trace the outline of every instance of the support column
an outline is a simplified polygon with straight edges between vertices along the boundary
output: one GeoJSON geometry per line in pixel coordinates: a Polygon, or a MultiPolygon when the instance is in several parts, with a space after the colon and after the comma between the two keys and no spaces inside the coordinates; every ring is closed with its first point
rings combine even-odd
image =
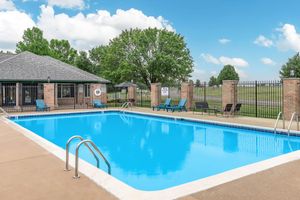
{"type": "Polygon", "coordinates": [[[55,109],[56,100],[55,99],[56,95],[55,94],[55,84],[53,83],[44,83],[44,102],[50,107],[50,111],[51,110],[55,109]]]}
{"type": "Polygon", "coordinates": [[[77,87],[78,90],[77,95],[77,103],[81,105],[84,104],[84,85],[82,84],[78,84],[77,87]]]}
{"type": "Polygon", "coordinates": [[[222,105],[223,109],[227,104],[233,104],[233,106],[234,108],[237,103],[237,87],[238,81],[236,80],[223,80],[222,89],[222,105]]]}
{"type": "Polygon", "coordinates": [[[16,83],[16,106],[15,104],[16,109],[20,108],[20,94],[21,92],[20,87],[20,83],[16,83]]]}
{"type": "Polygon", "coordinates": [[[283,79],[283,108],[284,116],[286,120],[290,120],[291,117],[293,112],[300,114],[300,79],[298,78],[285,78],[287,79],[283,79]]]}
{"type": "Polygon", "coordinates": [[[181,84],[181,99],[187,99],[186,106],[187,110],[191,110],[193,103],[193,83],[191,82],[185,82],[181,84]]]}
{"type": "Polygon", "coordinates": [[[161,102],[161,83],[152,83],[151,86],[151,106],[156,106],[160,104],[161,102]]]}
{"type": "Polygon", "coordinates": [[[129,87],[128,88],[128,99],[134,101],[132,102],[136,102],[136,86],[131,86],[129,87]]]}
{"type": "Polygon", "coordinates": [[[103,103],[106,104],[107,102],[107,89],[106,84],[102,84],[96,83],[95,84],[91,84],[91,97],[92,97],[91,101],[95,100],[99,100],[103,103]],[[100,89],[101,90],[101,94],[100,96],[96,96],[95,94],[95,90],[97,89],[100,89]]]}

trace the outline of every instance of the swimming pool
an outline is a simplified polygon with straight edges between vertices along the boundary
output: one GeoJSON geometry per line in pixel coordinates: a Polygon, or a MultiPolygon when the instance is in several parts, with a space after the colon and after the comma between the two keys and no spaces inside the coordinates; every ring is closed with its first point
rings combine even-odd
{"type": "MultiPolygon", "coordinates": [[[[151,191],[161,190],[204,178],[246,165],[291,152],[300,149],[300,137],[277,134],[265,130],[237,127],[197,121],[184,120],[132,113],[126,113],[115,111],[102,112],[61,115],[50,115],[12,118],[11,120],[60,147],[65,148],[66,141],[73,135],[80,135],[84,138],[93,140],[109,161],[111,165],[112,176],[133,187],[140,190],[151,191]]],[[[97,163],[87,149],[82,148],[79,157],[94,165],[97,163]]],[[[72,143],[70,150],[71,154],[75,152],[76,143],[72,143]]],[[[106,165],[102,162],[99,166],[106,172],[106,165]]]]}

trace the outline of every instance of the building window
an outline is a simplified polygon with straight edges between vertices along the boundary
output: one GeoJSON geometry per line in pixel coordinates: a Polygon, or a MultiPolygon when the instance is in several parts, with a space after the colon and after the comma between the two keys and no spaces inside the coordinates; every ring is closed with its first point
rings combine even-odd
{"type": "Polygon", "coordinates": [[[74,84],[58,84],[58,98],[74,98],[74,84]]]}
{"type": "Polygon", "coordinates": [[[84,87],[84,97],[90,97],[90,84],[85,84],[84,87]]]}

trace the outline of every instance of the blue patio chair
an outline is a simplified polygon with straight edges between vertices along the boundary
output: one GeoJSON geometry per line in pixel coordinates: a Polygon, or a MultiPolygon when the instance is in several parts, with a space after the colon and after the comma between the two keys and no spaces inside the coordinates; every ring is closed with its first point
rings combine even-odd
{"type": "Polygon", "coordinates": [[[166,108],[167,112],[170,110],[173,112],[176,111],[182,112],[180,111],[186,111],[187,113],[186,105],[185,107],[187,99],[181,99],[178,104],[179,105],[171,106],[170,106],[166,108]]]}
{"type": "Polygon", "coordinates": [[[107,108],[107,105],[102,103],[100,100],[93,100],[93,107],[96,108],[107,108]]]}
{"type": "Polygon", "coordinates": [[[154,111],[156,108],[158,112],[161,108],[162,109],[165,110],[166,108],[171,106],[171,98],[167,98],[165,101],[165,103],[155,106],[152,107],[153,111],[154,111]]]}
{"type": "Polygon", "coordinates": [[[44,100],[40,99],[37,99],[36,102],[36,111],[50,111],[50,107],[45,104],[44,100]]]}

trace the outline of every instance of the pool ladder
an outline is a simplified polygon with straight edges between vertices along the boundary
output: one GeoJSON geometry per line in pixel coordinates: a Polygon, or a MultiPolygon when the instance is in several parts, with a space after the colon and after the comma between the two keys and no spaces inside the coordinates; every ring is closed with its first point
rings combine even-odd
{"type": "Polygon", "coordinates": [[[0,110],[4,115],[6,117],[10,117],[10,115],[1,107],[0,106],[0,110]]]}
{"type": "Polygon", "coordinates": [[[69,146],[71,142],[75,139],[79,139],[81,141],[77,144],[76,148],[75,159],[75,173],[74,178],[80,178],[78,171],[79,163],[79,150],[82,145],[85,145],[93,155],[97,162],[97,168],[99,168],[99,159],[96,154],[97,153],[103,159],[106,164],[108,168],[108,174],[111,174],[111,167],[109,162],[108,161],[99,149],[92,140],[84,140],[81,136],[77,135],[73,136],[67,141],[66,146],[66,156],[65,171],[70,171],[69,164],[69,146]],[[90,146],[90,145],[93,147],[92,149],[90,146]]]}
{"type": "Polygon", "coordinates": [[[129,102],[124,102],[121,107],[121,109],[130,108],[132,109],[133,105],[132,102],[128,101],[129,102]]]}
{"type": "Polygon", "coordinates": [[[290,135],[290,130],[293,122],[296,116],[297,127],[297,131],[299,131],[299,117],[298,113],[294,112],[294,114],[293,112],[288,126],[288,135],[290,135]]]}
{"type": "Polygon", "coordinates": [[[282,125],[284,130],[285,128],[285,120],[284,116],[282,112],[279,112],[279,113],[276,120],[274,127],[274,134],[276,134],[278,125],[280,118],[282,121],[282,125]]]}

